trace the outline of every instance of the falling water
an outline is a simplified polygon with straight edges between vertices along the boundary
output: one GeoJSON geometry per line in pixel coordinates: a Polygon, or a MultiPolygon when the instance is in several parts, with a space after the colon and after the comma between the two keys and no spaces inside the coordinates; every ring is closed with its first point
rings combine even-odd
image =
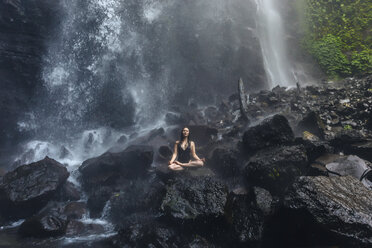
{"type": "Polygon", "coordinates": [[[285,37],[285,33],[281,16],[277,8],[278,0],[256,0],[257,6],[257,25],[259,36],[265,67],[265,69],[271,88],[277,85],[284,86],[286,87],[295,85],[296,81],[296,76],[287,57],[287,50],[284,38],[285,37]]]}

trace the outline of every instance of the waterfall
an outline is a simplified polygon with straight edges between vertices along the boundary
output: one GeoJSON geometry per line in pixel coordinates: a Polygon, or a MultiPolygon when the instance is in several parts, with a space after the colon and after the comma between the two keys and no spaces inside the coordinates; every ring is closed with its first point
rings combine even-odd
{"type": "Polygon", "coordinates": [[[256,0],[257,6],[257,27],[264,61],[265,69],[269,82],[271,88],[277,85],[288,87],[289,86],[293,86],[297,83],[296,75],[288,58],[287,49],[284,38],[285,34],[282,18],[277,8],[280,1],[276,0],[256,0]]]}
{"type": "Polygon", "coordinates": [[[185,108],[191,101],[201,105],[213,104],[217,96],[228,96],[237,90],[232,85],[239,77],[246,78],[249,90],[265,89],[265,72],[261,63],[260,45],[253,33],[256,24],[254,17],[256,4],[252,1],[240,0],[233,1],[215,0],[204,1],[196,0],[185,1],[167,0],[94,0],[78,1],[60,0],[56,3],[61,12],[58,16],[59,26],[47,41],[47,51],[43,55],[43,90],[35,101],[35,106],[18,121],[18,129],[30,138],[25,146],[20,149],[26,153],[15,158],[21,163],[28,163],[39,159],[46,155],[70,164],[76,164],[90,157],[99,155],[116,144],[120,137],[129,137],[133,134],[160,127],[166,128],[163,120],[167,112],[185,108]],[[69,157],[61,156],[68,149],[69,157]]]}

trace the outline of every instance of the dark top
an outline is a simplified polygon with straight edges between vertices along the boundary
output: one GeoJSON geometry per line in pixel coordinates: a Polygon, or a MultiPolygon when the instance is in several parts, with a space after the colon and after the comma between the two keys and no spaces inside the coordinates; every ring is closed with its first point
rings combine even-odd
{"type": "Polygon", "coordinates": [[[177,148],[178,152],[178,157],[177,161],[181,162],[182,163],[188,163],[190,160],[190,154],[191,150],[190,146],[190,142],[189,141],[187,148],[185,150],[181,147],[181,143],[180,141],[177,148]]]}

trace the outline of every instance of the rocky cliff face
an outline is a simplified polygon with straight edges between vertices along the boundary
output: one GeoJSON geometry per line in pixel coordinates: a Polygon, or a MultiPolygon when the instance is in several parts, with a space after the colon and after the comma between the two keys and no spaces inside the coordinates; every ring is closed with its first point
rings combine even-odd
{"type": "Polygon", "coordinates": [[[50,36],[52,28],[57,12],[58,2],[54,1],[38,0],[2,0],[0,3],[0,83],[1,87],[0,96],[0,116],[1,120],[0,127],[1,136],[0,147],[0,158],[7,152],[6,148],[15,144],[21,138],[17,129],[17,124],[18,116],[30,108],[30,98],[34,96],[36,90],[40,85],[41,60],[45,49],[46,42],[50,36]]]}

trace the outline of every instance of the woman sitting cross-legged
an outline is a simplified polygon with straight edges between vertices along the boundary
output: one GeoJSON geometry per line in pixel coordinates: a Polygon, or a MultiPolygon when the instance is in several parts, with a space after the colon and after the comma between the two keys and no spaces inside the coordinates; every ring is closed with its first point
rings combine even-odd
{"type": "Polygon", "coordinates": [[[200,167],[204,166],[205,159],[201,159],[196,155],[195,150],[195,143],[192,141],[190,141],[190,133],[189,129],[186,127],[184,128],[183,128],[181,132],[181,136],[180,140],[175,143],[174,147],[174,151],[171,160],[170,159],[168,168],[175,171],[184,170],[184,168],[193,167],[200,167]],[[192,157],[195,160],[191,160],[191,155],[192,157]]]}

